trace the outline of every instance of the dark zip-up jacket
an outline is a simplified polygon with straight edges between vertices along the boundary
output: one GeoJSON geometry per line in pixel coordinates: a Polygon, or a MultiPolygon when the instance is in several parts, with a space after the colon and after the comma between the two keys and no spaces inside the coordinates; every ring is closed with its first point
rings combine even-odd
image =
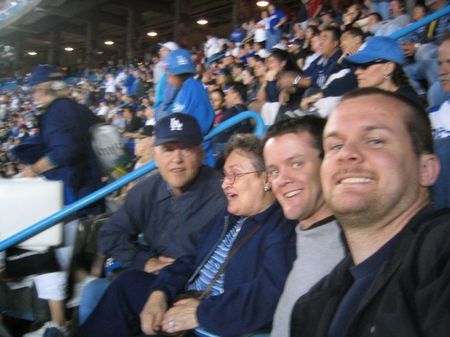
{"type": "MultiPolygon", "coordinates": [[[[430,207],[426,207],[410,220],[406,227],[400,232],[389,258],[384,263],[378,272],[372,284],[362,299],[355,315],[351,322],[346,336],[351,337],[397,337],[401,336],[416,337],[446,337],[450,335],[450,210],[435,211],[430,207]]],[[[291,319],[291,337],[325,337],[341,300],[352,284],[352,277],[349,271],[352,261],[349,255],[335,269],[332,273],[318,284],[307,294],[297,301],[291,319]]]]}
{"type": "Polygon", "coordinates": [[[150,257],[162,255],[175,258],[192,253],[197,245],[201,232],[209,223],[226,205],[226,200],[220,185],[220,174],[216,171],[203,165],[194,180],[180,196],[173,195],[167,183],[159,173],[152,175],[133,188],[128,194],[123,205],[100,229],[98,243],[100,251],[107,256],[111,256],[127,268],[143,270],[146,262],[150,257]],[[148,247],[137,244],[136,239],[141,233],[148,247]]]}
{"type": "MultiPolygon", "coordinates": [[[[202,300],[197,310],[197,318],[201,327],[212,333],[225,337],[236,337],[257,330],[270,324],[279,298],[283,289],[286,278],[295,258],[295,228],[296,222],[286,220],[278,203],[274,203],[270,208],[261,213],[246,219],[233,246],[258,224],[262,225],[247,242],[243,244],[231,260],[226,268],[224,276],[224,293],[202,300]]],[[[171,301],[178,294],[184,291],[186,287],[196,276],[225,235],[228,229],[239,219],[225,211],[214,219],[213,224],[198,247],[195,254],[181,257],[172,265],[163,269],[154,284],[154,290],[160,290],[165,292],[171,301]]]]}

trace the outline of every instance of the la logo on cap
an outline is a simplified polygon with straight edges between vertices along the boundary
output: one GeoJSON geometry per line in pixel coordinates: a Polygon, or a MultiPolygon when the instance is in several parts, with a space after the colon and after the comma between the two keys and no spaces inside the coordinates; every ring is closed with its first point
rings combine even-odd
{"type": "Polygon", "coordinates": [[[186,59],[186,57],[180,55],[178,56],[177,57],[177,64],[181,66],[182,65],[186,65],[190,62],[186,59]]]}
{"type": "Polygon", "coordinates": [[[183,123],[182,123],[176,118],[171,118],[170,121],[170,131],[182,131],[183,127],[183,123]]]}

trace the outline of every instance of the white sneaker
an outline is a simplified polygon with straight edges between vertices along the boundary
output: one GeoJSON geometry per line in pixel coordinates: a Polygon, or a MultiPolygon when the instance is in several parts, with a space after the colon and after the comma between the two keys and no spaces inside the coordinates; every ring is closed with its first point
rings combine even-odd
{"type": "MultiPolygon", "coordinates": [[[[46,334],[47,330],[51,329],[51,330],[59,332],[61,336],[64,336],[68,334],[68,330],[64,327],[59,326],[51,322],[46,322],[40,329],[26,333],[21,337],[44,337],[46,334]]],[[[59,333],[55,334],[59,336],[59,333]]]]}

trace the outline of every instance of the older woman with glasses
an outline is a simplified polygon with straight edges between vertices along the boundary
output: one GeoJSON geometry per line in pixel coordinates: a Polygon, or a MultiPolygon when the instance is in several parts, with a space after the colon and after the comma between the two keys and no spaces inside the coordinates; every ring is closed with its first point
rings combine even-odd
{"type": "Polygon", "coordinates": [[[262,145],[259,139],[251,134],[233,136],[226,145],[224,171],[222,187],[228,201],[227,207],[211,224],[195,254],[181,257],[164,269],[156,276],[139,271],[125,272],[113,283],[94,312],[80,329],[77,336],[89,337],[93,336],[118,337],[135,335],[141,333],[156,335],[166,333],[170,334],[186,331],[185,336],[225,336],[234,337],[253,332],[269,325],[286,278],[295,256],[295,223],[286,220],[270,189],[262,155],[262,145]]]}
{"type": "Polygon", "coordinates": [[[396,41],[388,37],[376,36],[368,39],[358,52],[345,58],[346,61],[353,64],[355,68],[355,74],[357,78],[359,88],[368,87],[374,87],[398,94],[406,97],[422,105],[419,97],[411,86],[407,77],[403,70],[402,66],[405,61],[402,49],[396,41]]]}

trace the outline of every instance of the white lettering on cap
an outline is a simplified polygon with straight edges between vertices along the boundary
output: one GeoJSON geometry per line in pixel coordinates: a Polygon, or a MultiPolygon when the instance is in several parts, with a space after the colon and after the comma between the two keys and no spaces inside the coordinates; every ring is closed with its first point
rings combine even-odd
{"type": "Polygon", "coordinates": [[[189,60],[185,57],[180,55],[178,56],[177,57],[177,64],[178,66],[185,65],[189,64],[189,60]]]}
{"type": "Polygon", "coordinates": [[[171,118],[170,121],[170,131],[182,131],[183,129],[183,123],[182,123],[176,118],[171,118]]]}

